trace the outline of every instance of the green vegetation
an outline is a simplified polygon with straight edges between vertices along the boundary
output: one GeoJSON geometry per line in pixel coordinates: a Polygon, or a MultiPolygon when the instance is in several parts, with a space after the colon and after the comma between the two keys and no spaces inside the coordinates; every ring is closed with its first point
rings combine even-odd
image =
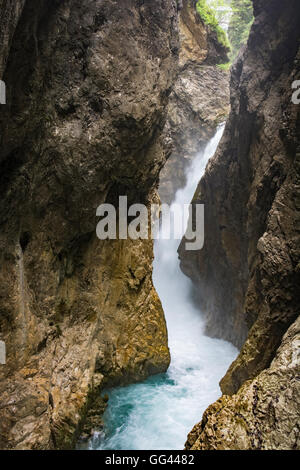
{"type": "Polygon", "coordinates": [[[217,67],[222,70],[227,71],[229,70],[232,64],[230,61],[229,62],[222,64],[218,64],[217,67]]]}
{"type": "Polygon", "coordinates": [[[227,36],[225,32],[221,27],[215,15],[214,10],[207,5],[206,0],[198,0],[196,6],[197,11],[204,23],[208,25],[212,30],[216,32],[218,40],[221,44],[230,49],[230,44],[228,40],[227,36]]]}
{"type": "Polygon", "coordinates": [[[253,23],[253,8],[251,0],[197,0],[196,7],[198,12],[205,24],[209,25],[217,34],[219,42],[230,49],[230,59],[229,63],[217,65],[221,70],[228,70],[235,59],[240,49],[247,41],[252,23],[253,23]],[[227,34],[221,26],[228,30],[227,34]]]}
{"type": "Polygon", "coordinates": [[[231,0],[232,15],[231,16],[228,32],[228,36],[232,47],[230,57],[231,62],[233,62],[237,55],[240,49],[247,41],[252,23],[253,23],[253,8],[251,0],[231,0]]]}
{"type": "Polygon", "coordinates": [[[210,8],[212,8],[218,21],[221,27],[223,24],[225,28],[225,30],[228,25],[230,16],[231,16],[231,1],[233,0],[206,0],[207,3],[210,8]]]}

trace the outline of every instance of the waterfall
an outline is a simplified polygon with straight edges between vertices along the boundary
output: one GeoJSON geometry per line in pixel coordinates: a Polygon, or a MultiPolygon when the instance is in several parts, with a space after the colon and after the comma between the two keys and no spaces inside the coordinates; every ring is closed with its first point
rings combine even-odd
{"type": "MultiPolygon", "coordinates": [[[[153,277],[155,287],[161,299],[167,321],[171,359],[171,364],[167,373],[152,377],[141,383],[113,389],[109,393],[109,404],[104,416],[105,424],[104,434],[95,435],[89,445],[90,449],[130,450],[173,449],[183,449],[187,434],[201,418],[205,409],[221,395],[218,383],[238,352],[232,345],[222,340],[214,339],[205,336],[202,316],[191,300],[191,281],[180,271],[177,251],[179,240],[156,240],[155,245],[155,255],[153,277]]],[[[221,126],[203,152],[199,153],[187,171],[187,183],[185,188],[176,192],[174,204],[188,204],[191,200],[199,180],[204,172],[207,161],[214,154],[225,126],[221,126]]]]}

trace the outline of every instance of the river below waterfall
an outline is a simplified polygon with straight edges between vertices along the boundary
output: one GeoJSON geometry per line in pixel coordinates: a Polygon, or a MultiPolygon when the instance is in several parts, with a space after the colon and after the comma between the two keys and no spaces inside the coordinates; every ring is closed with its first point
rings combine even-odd
{"type": "MultiPolygon", "coordinates": [[[[226,341],[210,338],[204,335],[204,325],[201,313],[193,304],[191,298],[191,281],[180,271],[177,250],[180,240],[156,240],[155,245],[155,257],[153,269],[153,282],[162,302],[167,323],[171,356],[171,363],[167,373],[149,378],[141,383],[115,388],[109,391],[109,404],[104,415],[105,431],[94,435],[87,448],[98,450],[137,450],[168,449],[172,450],[183,449],[188,433],[201,418],[206,407],[220,397],[219,381],[237,355],[238,350],[226,341]]],[[[178,204],[189,204],[209,158],[213,155],[221,137],[224,128],[222,125],[208,144],[203,152],[199,153],[188,169],[186,188],[177,191],[174,202],[178,204]]]]}

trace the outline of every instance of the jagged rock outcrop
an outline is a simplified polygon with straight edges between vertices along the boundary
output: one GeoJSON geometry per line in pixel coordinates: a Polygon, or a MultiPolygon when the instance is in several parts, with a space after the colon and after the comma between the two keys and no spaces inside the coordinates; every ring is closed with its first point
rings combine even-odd
{"type": "Polygon", "coordinates": [[[0,317],[1,339],[6,341],[8,363],[0,368],[0,448],[41,449],[70,447],[93,399],[103,384],[133,381],[167,369],[169,362],[166,327],[161,304],[152,284],[152,266],[153,250],[151,240],[97,240],[96,235],[96,207],[104,201],[117,203],[119,195],[127,195],[130,202],[149,202],[153,200],[159,172],[166,158],[164,142],[160,136],[166,119],[166,107],[177,69],[178,49],[177,4],[172,0],[137,1],[89,0],[42,1],[28,0],[24,2],[4,2],[5,40],[1,53],[5,72],[3,77],[7,86],[7,105],[1,107],[0,204],[0,317]]]}
{"type": "Polygon", "coordinates": [[[183,0],[179,19],[180,51],[179,64],[182,68],[191,62],[197,64],[205,63],[207,65],[213,65],[228,61],[228,55],[229,50],[226,45],[220,42],[215,31],[205,23],[197,11],[196,6],[197,0],[183,0]]]}
{"type": "Polygon", "coordinates": [[[300,336],[300,318],[298,318],[285,335],[276,355],[269,368],[260,373],[254,380],[247,381],[240,389],[237,394],[232,396],[224,395],[206,410],[200,424],[196,425],[189,435],[186,445],[186,449],[191,450],[283,450],[300,449],[299,423],[300,391],[299,383],[300,377],[299,358],[300,336]]]}
{"type": "Polygon", "coordinates": [[[195,2],[191,0],[184,0],[182,6],[179,19],[180,47],[179,61],[180,67],[178,78],[170,97],[167,123],[164,132],[172,145],[172,153],[161,172],[159,191],[162,202],[171,202],[177,190],[186,184],[186,170],[187,166],[213,135],[218,124],[226,119],[229,111],[229,73],[220,69],[216,65],[227,61],[227,49],[218,40],[216,33],[203,23],[195,8],[195,2]]]}
{"type": "Polygon", "coordinates": [[[255,20],[246,48],[234,65],[231,78],[231,112],[222,141],[215,156],[210,162],[194,196],[194,201],[204,201],[206,210],[205,246],[201,252],[185,252],[183,243],[180,248],[182,270],[194,280],[198,300],[207,316],[207,330],[209,334],[227,339],[242,347],[241,352],[221,382],[221,389],[225,395],[207,410],[202,421],[189,437],[188,448],[228,448],[299,448],[297,409],[299,405],[299,356],[295,352],[295,339],[299,332],[299,317],[300,294],[299,288],[300,236],[299,188],[300,184],[299,160],[300,156],[300,108],[291,101],[293,81],[299,76],[300,58],[298,35],[300,26],[300,3],[293,0],[289,2],[253,0],[255,20]],[[289,362],[293,353],[295,359],[292,368],[289,362]],[[283,335],[290,329],[282,341],[283,335]]]}

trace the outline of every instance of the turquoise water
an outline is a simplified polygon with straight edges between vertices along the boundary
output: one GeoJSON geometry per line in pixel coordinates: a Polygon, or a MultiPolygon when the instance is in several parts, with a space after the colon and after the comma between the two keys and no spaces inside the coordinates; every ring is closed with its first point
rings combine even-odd
{"type": "MultiPolygon", "coordinates": [[[[104,432],[96,434],[89,443],[89,449],[126,450],[172,450],[183,449],[188,433],[201,418],[206,408],[220,396],[219,381],[239,351],[226,341],[210,338],[204,335],[204,322],[201,314],[191,301],[191,282],[180,270],[177,252],[179,240],[156,240],[155,245],[155,258],[153,268],[153,281],[162,302],[167,322],[171,357],[171,364],[166,374],[151,377],[142,383],[116,388],[109,392],[109,404],[104,416],[105,427],[104,432]]],[[[214,153],[223,132],[223,126],[217,132],[203,153],[198,155],[188,170],[186,187],[176,193],[174,204],[188,204],[191,200],[198,182],[204,171],[207,161],[214,153]]]]}

